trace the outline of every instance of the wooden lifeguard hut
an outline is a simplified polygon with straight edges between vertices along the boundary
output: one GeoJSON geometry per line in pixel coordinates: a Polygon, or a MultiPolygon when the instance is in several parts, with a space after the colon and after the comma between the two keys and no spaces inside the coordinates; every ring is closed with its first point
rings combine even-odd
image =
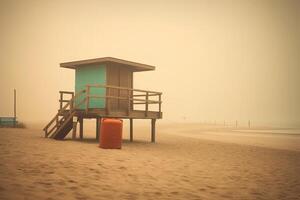
{"type": "Polygon", "coordinates": [[[62,139],[66,137],[69,132],[73,129],[72,138],[76,138],[76,130],[77,124],[79,121],[80,132],[79,137],[83,139],[83,120],[86,118],[96,118],[96,138],[99,138],[99,134],[100,119],[104,117],[111,118],[116,118],[129,119],[130,123],[130,141],[133,141],[133,119],[151,119],[151,141],[155,143],[155,127],[156,119],[161,119],[162,115],[161,106],[162,102],[161,98],[162,94],[161,92],[150,91],[133,88],[133,78],[134,72],[138,72],[155,70],[154,66],[147,65],[110,57],[99,58],[61,63],[59,67],[67,68],[75,70],[75,92],[67,91],[59,91],[60,95],[59,101],[60,105],[57,113],[49,123],[44,127],[45,137],[57,139],[62,139]],[[150,110],[150,104],[153,110],[150,110]]]}

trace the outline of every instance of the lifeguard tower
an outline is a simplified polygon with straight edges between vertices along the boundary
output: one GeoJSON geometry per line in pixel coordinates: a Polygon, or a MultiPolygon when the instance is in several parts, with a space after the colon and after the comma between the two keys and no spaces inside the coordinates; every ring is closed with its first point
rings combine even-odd
{"type": "Polygon", "coordinates": [[[57,113],[49,123],[44,127],[45,137],[57,139],[64,139],[73,128],[72,138],[76,139],[76,129],[78,121],[79,123],[79,135],[82,140],[83,136],[83,122],[85,118],[96,118],[96,138],[99,139],[99,133],[100,120],[102,117],[113,118],[118,118],[129,119],[130,123],[130,141],[133,141],[133,119],[151,119],[151,141],[155,143],[155,127],[156,119],[161,119],[162,115],[161,106],[162,102],[161,98],[162,94],[161,92],[150,91],[137,89],[133,89],[133,78],[134,72],[138,72],[155,70],[154,66],[147,65],[110,57],[99,58],[61,63],[59,67],[67,68],[75,70],[75,92],[67,91],[59,91],[60,95],[59,101],[60,105],[57,113]],[[150,109],[150,104],[152,109],[150,109]]]}

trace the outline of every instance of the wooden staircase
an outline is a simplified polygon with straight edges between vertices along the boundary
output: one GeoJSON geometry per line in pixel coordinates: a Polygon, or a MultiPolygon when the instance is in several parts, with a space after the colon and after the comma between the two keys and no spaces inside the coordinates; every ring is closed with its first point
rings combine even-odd
{"type": "MultiPolygon", "coordinates": [[[[74,107],[75,98],[85,92],[83,91],[82,91],[77,95],[74,96],[72,93],[72,98],[69,100],[65,100],[63,101],[67,103],[62,107],[61,105],[58,112],[48,124],[44,127],[45,137],[49,137],[55,139],[64,139],[72,129],[73,127],[73,117],[75,116],[76,112],[74,108],[74,107]]],[[[62,101],[61,104],[62,106],[62,101]]]]}
{"type": "Polygon", "coordinates": [[[54,131],[50,136],[50,138],[57,139],[64,139],[72,129],[73,125],[73,117],[75,113],[76,112],[71,112],[71,113],[67,115],[62,117],[62,121],[61,122],[56,129],[55,133],[54,131]]]}

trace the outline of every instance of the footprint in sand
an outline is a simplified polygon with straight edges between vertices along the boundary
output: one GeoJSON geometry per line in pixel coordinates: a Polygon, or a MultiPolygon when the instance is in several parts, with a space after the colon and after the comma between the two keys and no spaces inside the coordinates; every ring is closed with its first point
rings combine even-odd
{"type": "Polygon", "coordinates": [[[36,183],[36,184],[48,186],[52,186],[52,183],[46,182],[38,181],[34,183],[36,183]]]}
{"type": "Polygon", "coordinates": [[[123,170],[128,169],[126,167],[122,166],[119,167],[120,170],[123,170]]]}
{"type": "Polygon", "coordinates": [[[77,183],[77,182],[71,179],[67,181],[70,183],[77,183]]]}
{"type": "Polygon", "coordinates": [[[170,193],[173,195],[178,195],[179,193],[180,192],[174,191],[170,193]]]}
{"type": "Polygon", "coordinates": [[[45,171],[47,172],[43,172],[46,174],[54,174],[54,171],[45,171]]]}
{"type": "Polygon", "coordinates": [[[72,187],[67,187],[72,190],[77,190],[79,188],[76,186],[70,186],[72,187]]]}
{"type": "Polygon", "coordinates": [[[161,196],[163,194],[160,192],[155,192],[154,194],[158,196],[161,196]]]}
{"type": "Polygon", "coordinates": [[[198,191],[199,191],[203,192],[207,190],[204,188],[199,188],[198,191]]]}
{"type": "Polygon", "coordinates": [[[210,189],[216,189],[216,187],[208,185],[206,187],[210,189]]]}
{"type": "Polygon", "coordinates": [[[59,180],[55,182],[59,185],[66,185],[66,182],[63,180],[59,180]]]}

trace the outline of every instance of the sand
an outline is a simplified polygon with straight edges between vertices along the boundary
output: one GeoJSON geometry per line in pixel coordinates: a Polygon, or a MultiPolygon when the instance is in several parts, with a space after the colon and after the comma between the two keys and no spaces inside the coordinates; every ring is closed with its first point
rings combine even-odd
{"type": "MultiPolygon", "coordinates": [[[[69,139],[62,141],[43,138],[42,131],[30,129],[0,129],[0,199],[54,199],[175,199],[300,199],[300,152],[297,146],[293,142],[285,148],[290,138],[285,140],[285,145],[279,145],[277,136],[271,136],[267,139],[254,134],[253,138],[258,138],[260,145],[256,145],[253,141],[247,142],[250,136],[242,136],[251,133],[216,127],[205,127],[198,125],[171,125],[158,126],[157,135],[157,144],[149,143],[149,128],[139,127],[135,129],[135,141],[131,144],[127,139],[128,134],[125,130],[122,150],[106,150],[98,148],[95,140],[93,131],[87,131],[86,138],[82,141],[73,141],[69,139]],[[260,141],[268,141],[262,145],[260,141]]],[[[299,141],[300,136],[296,134],[291,140],[299,141]]],[[[259,133],[263,136],[270,133],[259,133]]],[[[281,134],[282,139],[286,136],[281,134]]]]}

